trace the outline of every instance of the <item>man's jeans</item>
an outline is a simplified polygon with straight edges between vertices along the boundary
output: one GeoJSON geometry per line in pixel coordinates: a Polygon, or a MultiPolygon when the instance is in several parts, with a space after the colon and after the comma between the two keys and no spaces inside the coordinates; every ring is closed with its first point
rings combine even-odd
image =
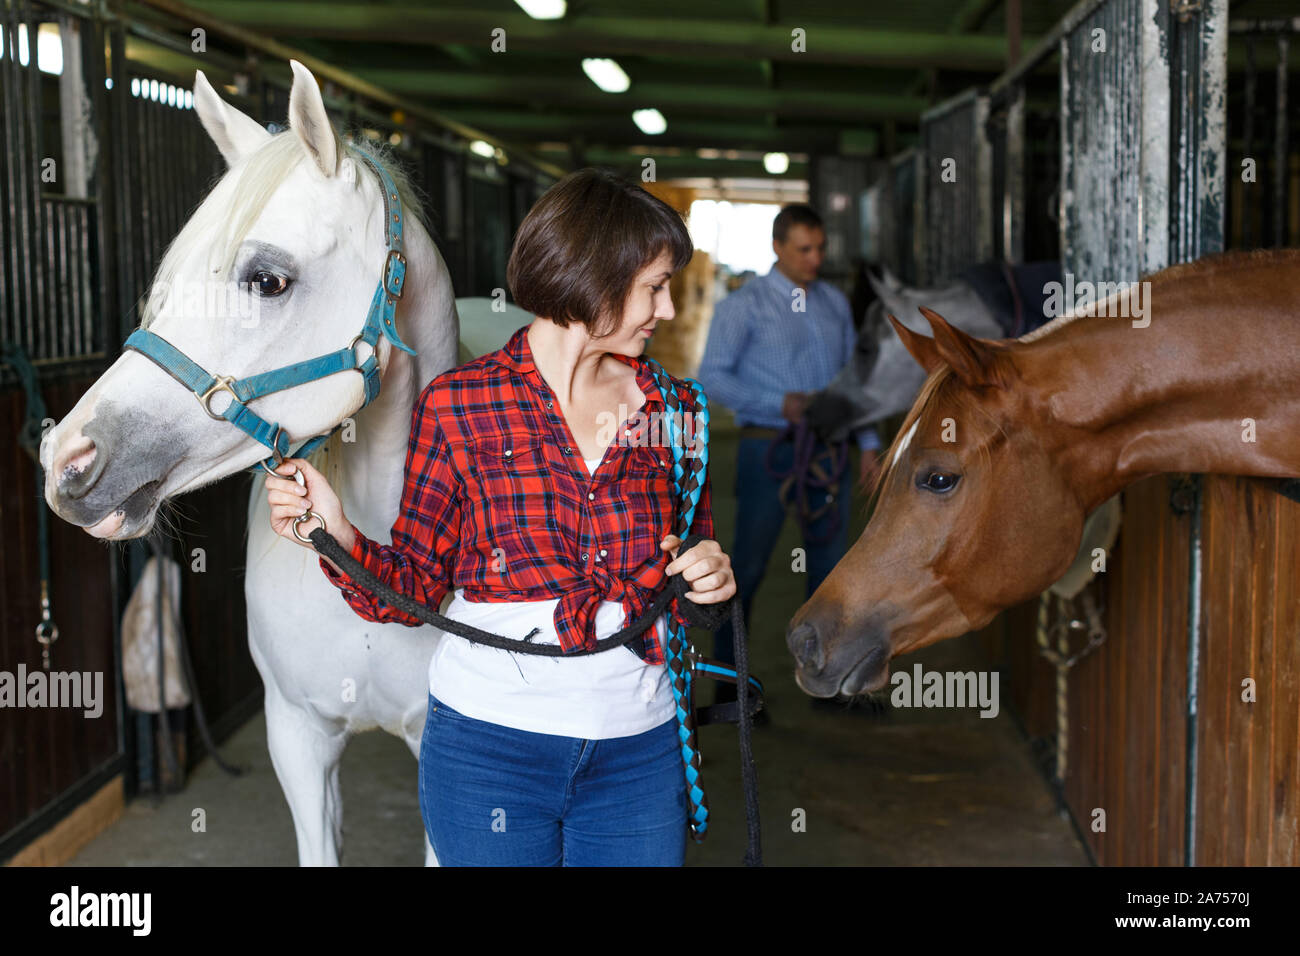
{"type": "MultiPolygon", "coordinates": [[[[751,613],[753,603],[786,517],[778,496],[781,481],[769,476],[764,463],[770,440],[765,438],[741,437],[739,444],[735,490],[737,505],[735,541],[729,553],[748,629],[753,632],[751,613]]],[[[803,543],[806,560],[806,595],[811,596],[845,552],[852,494],[852,460],[846,463],[837,494],[839,528],[829,542],[822,544],[803,543]]],[[[718,660],[734,664],[733,632],[729,619],[716,633],[713,656],[718,660]]],[[[793,443],[783,441],[774,454],[772,464],[777,472],[789,470],[793,460],[793,443]]],[[[833,507],[810,526],[809,534],[815,538],[825,534],[836,511],[833,507]]],[[[809,507],[816,510],[824,501],[815,490],[808,493],[809,507]]],[[[794,556],[783,555],[781,560],[788,574],[794,562],[794,556]]],[[[816,456],[826,448],[819,443],[813,451],[816,456]]]]}

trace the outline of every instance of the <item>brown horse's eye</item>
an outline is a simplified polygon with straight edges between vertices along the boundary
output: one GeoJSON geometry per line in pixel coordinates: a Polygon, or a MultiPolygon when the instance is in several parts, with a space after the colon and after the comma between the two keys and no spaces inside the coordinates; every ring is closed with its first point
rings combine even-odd
{"type": "Polygon", "coordinates": [[[943,471],[931,470],[918,476],[918,487],[937,494],[945,494],[951,492],[956,486],[960,479],[959,475],[943,471]]]}
{"type": "Polygon", "coordinates": [[[283,293],[289,285],[289,281],[286,277],[267,271],[263,270],[255,273],[250,284],[254,292],[261,296],[272,297],[283,293]]]}

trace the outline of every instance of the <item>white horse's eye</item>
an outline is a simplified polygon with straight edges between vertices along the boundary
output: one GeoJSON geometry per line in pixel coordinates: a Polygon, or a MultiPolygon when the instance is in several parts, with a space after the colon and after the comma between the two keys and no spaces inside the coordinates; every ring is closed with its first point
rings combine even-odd
{"type": "Polygon", "coordinates": [[[259,295],[269,297],[281,294],[289,287],[289,278],[267,271],[263,270],[255,273],[250,283],[251,289],[259,295]]]}

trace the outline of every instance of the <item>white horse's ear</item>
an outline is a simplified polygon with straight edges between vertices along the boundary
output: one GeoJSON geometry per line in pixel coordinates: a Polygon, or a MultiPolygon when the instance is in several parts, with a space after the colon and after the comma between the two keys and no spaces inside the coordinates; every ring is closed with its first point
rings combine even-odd
{"type": "Polygon", "coordinates": [[[316,79],[307,68],[297,61],[290,59],[290,65],[295,76],[290,94],[289,123],[317,167],[327,178],[336,175],[340,151],[340,143],[326,112],[316,79]]]}
{"type": "Polygon", "coordinates": [[[229,166],[235,165],[240,159],[254,151],[271,138],[271,134],[253,119],[221,99],[202,71],[197,70],[194,88],[194,107],[204,128],[212,139],[229,166]]]}

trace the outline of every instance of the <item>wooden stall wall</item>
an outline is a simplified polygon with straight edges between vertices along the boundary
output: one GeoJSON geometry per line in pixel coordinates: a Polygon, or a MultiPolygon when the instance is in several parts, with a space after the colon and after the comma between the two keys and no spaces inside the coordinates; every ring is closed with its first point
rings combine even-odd
{"type": "Polygon", "coordinates": [[[1202,551],[1204,564],[1203,619],[1198,724],[1196,863],[1202,865],[1300,865],[1300,610],[1300,505],[1278,495],[1267,481],[1207,475],[1203,495],[1202,551]],[[1246,681],[1253,682],[1254,701],[1248,700],[1246,681]]]}
{"type": "MultiPolygon", "coordinates": [[[[113,608],[119,605],[111,591],[110,563],[122,557],[76,527],[51,517],[48,528],[52,580],[50,584],[51,617],[60,630],[51,652],[51,671],[100,674],[102,713],[91,719],[80,708],[5,708],[0,714],[0,838],[22,843],[24,830],[42,831],[42,810],[55,809],[58,799],[84,798],[121,770],[113,608]]],[[[0,669],[16,678],[21,664],[28,674],[42,670],[42,655],[33,631],[40,620],[37,507],[45,507],[31,458],[16,441],[7,441],[0,459],[0,550],[0,669]]],[[[49,416],[59,418],[66,414],[95,379],[80,376],[43,384],[42,392],[49,416]]],[[[0,390],[0,434],[17,435],[25,415],[25,396],[20,386],[0,390]]]]}
{"type": "Polygon", "coordinates": [[[1066,798],[1097,861],[1103,865],[1182,865],[1184,857],[1188,587],[1190,516],[1176,509],[1179,476],[1158,476],[1132,485],[1122,493],[1122,526],[1099,589],[1107,604],[1106,623],[1109,639],[1095,652],[1083,658],[1071,672],[1069,761],[1065,784],[1066,798]],[[1104,811],[1105,830],[1093,829],[1097,810],[1104,811]]]}

